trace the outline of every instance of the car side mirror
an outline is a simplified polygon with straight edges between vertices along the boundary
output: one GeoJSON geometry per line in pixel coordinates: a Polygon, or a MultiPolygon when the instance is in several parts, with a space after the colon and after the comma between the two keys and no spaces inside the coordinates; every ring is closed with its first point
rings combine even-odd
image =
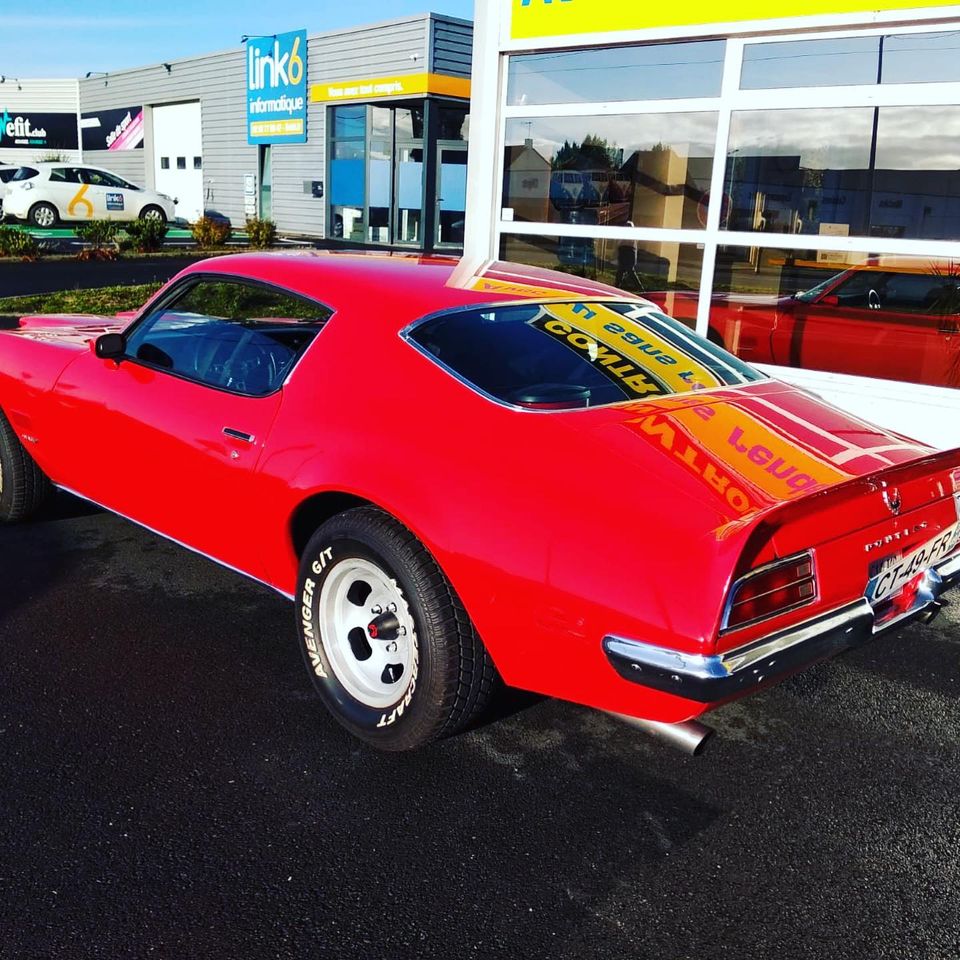
{"type": "Polygon", "coordinates": [[[94,345],[94,352],[97,357],[103,359],[113,359],[118,361],[125,355],[126,347],[126,339],[121,333],[105,333],[96,338],[94,345]]]}

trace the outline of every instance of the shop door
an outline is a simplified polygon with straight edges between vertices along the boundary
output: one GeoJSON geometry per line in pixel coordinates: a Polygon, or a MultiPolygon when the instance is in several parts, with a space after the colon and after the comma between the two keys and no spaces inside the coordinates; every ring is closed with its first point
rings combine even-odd
{"type": "Polygon", "coordinates": [[[198,101],[153,107],[154,161],[155,189],[177,199],[176,216],[192,222],[200,218],[204,213],[203,190],[201,104],[198,101]]]}
{"type": "Polygon", "coordinates": [[[440,248],[463,247],[466,201],[467,169],[467,145],[460,142],[455,145],[438,144],[436,246],[440,248]]]}

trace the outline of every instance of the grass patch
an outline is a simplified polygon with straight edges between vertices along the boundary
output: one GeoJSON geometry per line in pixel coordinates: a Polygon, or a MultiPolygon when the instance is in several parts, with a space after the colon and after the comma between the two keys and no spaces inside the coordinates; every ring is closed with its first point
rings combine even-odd
{"type": "Polygon", "coordinates": [[[163,285],[159,282],[144,284],[72,290],[15,297],[0,298],[0,314],[13,315],[24,315],[36,313],[89,313],[109,316],[119,311],[124,311],[138,308],[163,285]]]}

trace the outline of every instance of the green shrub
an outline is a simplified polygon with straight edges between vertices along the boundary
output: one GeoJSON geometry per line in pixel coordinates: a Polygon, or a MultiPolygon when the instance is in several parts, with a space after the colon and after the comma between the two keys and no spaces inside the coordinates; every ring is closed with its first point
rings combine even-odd
{"type": "Polygon", "coordinates": [[[140,219],[128,223],[125,227],[125,231],[132,242],[135,249],[141,252],[153,252],[161,249],[169,227],[165,221],[158,219],[140,219]]]}
{"type": "Polygon", "coordinates": [[[119,225],[116,221],[106,220],[92,220],[77,225],[76,232],[78,238],[89,244],[89,248],[77,255],[79,260],[93,260],[116,259],[119,252],[117,241],[119,225]]]}
{"type": "Polygon", "coordinates": [[[277,230],[275,223],[270,219],[248,218],[245,223],[250,247],[263,249],[271,246],[276,238],[277,230]]]}
{"type": "Polygon", "coordinates": [[[229,221],[204,216],[191,225],[191,232],[198,247],[205,249],[223,246],[231,236],[231,226],[229,221]]]}
{"type": "Polygon", "coordinates": [[[26,260],[35,260],[39,258],[41,250],[40,246],[33,236],[27,232],[18,230],[10,226],[0,226],[0,257],[14,257],[26,260]]]}

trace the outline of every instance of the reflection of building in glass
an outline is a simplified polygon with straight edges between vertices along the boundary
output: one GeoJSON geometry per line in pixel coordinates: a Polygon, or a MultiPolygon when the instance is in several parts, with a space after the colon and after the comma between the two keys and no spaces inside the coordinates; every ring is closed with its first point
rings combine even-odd
{"type": "Polygon", "coordinates": [[[804,169],[801,156],[735,156],[728,157],[726,189],[734,199],[727,228],[743,231],[930,239],[950,239],[960,235],[960,170],[804,169]]]}

